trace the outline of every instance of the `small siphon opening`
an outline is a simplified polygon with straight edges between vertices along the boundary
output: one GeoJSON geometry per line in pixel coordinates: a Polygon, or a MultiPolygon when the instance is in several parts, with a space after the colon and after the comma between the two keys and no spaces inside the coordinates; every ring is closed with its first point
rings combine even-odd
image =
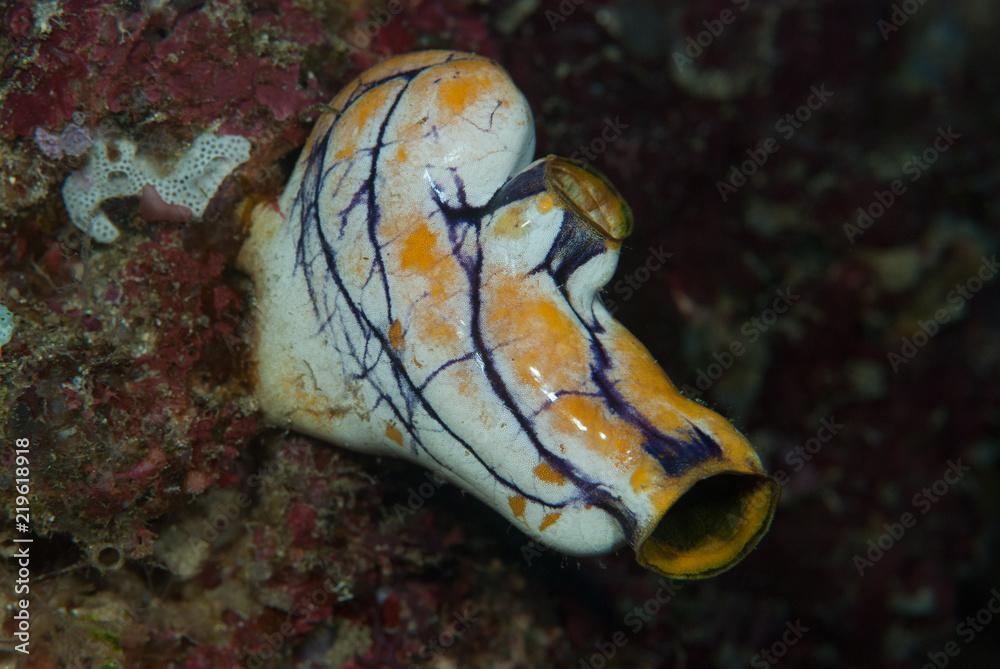
{"type": "Polygon", "coordinates": [[[120,567],[122,560],[122,555],[119,549],[113,546],[107,546],[98,551],[96,562],[101,567],[110,569],[120,567]]]}

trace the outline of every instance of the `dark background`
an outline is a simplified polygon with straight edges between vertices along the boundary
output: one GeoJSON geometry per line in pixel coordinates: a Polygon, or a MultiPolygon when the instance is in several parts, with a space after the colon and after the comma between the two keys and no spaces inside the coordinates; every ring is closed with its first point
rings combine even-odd
{"type": "Polygon", "coordinates": [[[0,191],[0,298],[18,317],[18,331],[0,358],[4,509],[9,509],[9,442],[28,435],[34,443],[37,620],[30,666],[157,667],[762,667],[990,667],[1000,659],[997,474],[1000,386],[1000,281],[970,282],[997,252],[1000,90],[994,53],[1000,8],[989,2],[753,1],[492,2],[437,0],[385,4],[234,0],[227,3],[54,2],[5,2],[0,40],[0,150],[5,178],[0,191]],[[637,220],[606,298],[680,386],[732,419],[786,484],[773,527],[758,549],[732,571],[708,581],[670,584],[636,566],[627,549],[605,559],[576,560],[538,548],[481,504],[449,487],[422,495],[423,472],[266,428],[247,402],[246,343],[251,306],[248,282],[232,265],[241,239],[237,202],[280,190],[320,104],[360,70],[388,54],[429,47],[469,49],[497,58],[525,92],[536,114],[539,152],[582,156],[607,174],[631,204],[637,220]],[[111,205],[124,237],[109,248],[90,244],[68,223],[57,188],[82,159],[44,157],[32,138],[36,127],[125,131],[153,149],[177,146],[217,119],[254,141],[253,158],[221,190],[203,221],[186,225],[143,221],[133,200],[111,205]],[[736,168],[751,176],[723,198],[719,186],[736,168]],[[957,135],[943,152],[926,154],[943,128],[957,135]],[[783,315],[768,311],[784,289],[793,297],[783,315]],[[463,610],[473,621],[442,638],[463,610]],[[858,208],[874,213],[891,199],[862,229],[858,208]]]}

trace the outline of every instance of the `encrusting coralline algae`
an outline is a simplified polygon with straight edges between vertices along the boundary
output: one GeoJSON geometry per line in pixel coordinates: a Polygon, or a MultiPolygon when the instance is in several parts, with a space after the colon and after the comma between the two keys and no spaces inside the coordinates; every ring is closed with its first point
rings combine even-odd
{"type": "Polygon", "coordinates": [[[141,195],[144,200],[152,200],[155,207],[181,207],[187,210],[187,218],[200,216],[226,176],[250,157],[250,143],[246,138],[235,135],[217,135],[206,132],[197,137],[168,173],[152,158],[137,154],[136,144],[129,138],[98,137],[91,150],[88,165],[67,177],[62,190],[64,202],[73,224],[98,242],[111,243],[119,237],[119,230],[101,208],[102,203],[112,198],[141,195]]]}

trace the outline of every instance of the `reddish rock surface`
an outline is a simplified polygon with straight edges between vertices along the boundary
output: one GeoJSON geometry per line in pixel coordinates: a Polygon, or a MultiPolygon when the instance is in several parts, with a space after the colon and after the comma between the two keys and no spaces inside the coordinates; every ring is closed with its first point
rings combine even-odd
{"type": "MultiPolygon", "coordinates": [[[[997,251],[998,199],[997,92],[990,75],[999,10],[971,0],[900,9],[908,3],[606,0],[602,2],[428,0],[329,3],[310,0],[107,2],[14,0],[0,11],[0,299],[17,317],[15,337],[0,353],[0,535],[6,555],[13,551],[12,439],[32,438],[33,637],[25,667],[513,667],[923,667],[954,643],[954,666],[995,666],[1000,650],[988,623],[956,627],[988,605],[996,591],[998,438],[1000,431],[1000,281],[973,282],[997,251]],[[392,53],[430,47],[473,49],[499,59],[525,91],[535,111],[541,151],[584,157],[607,173],[631,203],[638,223],[605,298],[682,386],[737,421],[785,487],[771,534],[742,565],[710,581],[671,585],[636,567],[627,551],[604,559],[572,560],[533,544],[482,505],[402,464],[365,457],[265,426],[248,396],[249,281],[233,266],[242,234],[238,203],[278,192],[321,105],[359,70],[392,53]],[[91,245],[66,220],[58,185],[85,160],[35,143],[38,127],[54,138],[72,123],[89,132],[122,131],[156,153],[189,140],[212,124],[252,140],[252,158],[225,183],[202,220],[188,223],[144,221],[136,197],[106,205],[123,237],[112,246],[91,245]],[[942,127],[960,136],[929,154],[942,127]]],[[[13,561],[0,574],[0,601],[10,602],[13,561]]],[[[2,638],[11,638],[14,621],[4,617],[2,638]]]]}

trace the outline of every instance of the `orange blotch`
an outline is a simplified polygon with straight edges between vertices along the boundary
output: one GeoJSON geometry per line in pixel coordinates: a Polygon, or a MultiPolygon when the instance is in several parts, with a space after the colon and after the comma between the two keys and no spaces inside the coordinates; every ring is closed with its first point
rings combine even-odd
{"type": "Polygon", "coordinates": [[[438,98],[441,104],[453,114],[460,115],[486,92],[490,90],[496,82],[496,72],[495,67],[487,61],[470,60],[457,62],[448,68],[455,74],[439,84],[438,93],[438,98]]]}
{"type": "Polygon", "coordinates": [[[397,319],[391,323],[388,334],[389,342],[393,349],[400,351],[405,347],[405,339],[400,321],[397,319]]]}
{"type": "Polygon", "coordinates": [[[409,230],[402,239],[399,257],[400,268],[405,272],[411,272],[422,276],[427,282],[429,292],[436,302],[444,302],[449,287],[462,285],[462,278],[458,264],[449,252],[440,249],[437,235],[429,226],[426,220],[421,219],[418,223],[408,225],[409,230]]]}
{"type": "Polygon", "coordinates": [[[524,518],[524,513],[526,504],[526,500],[522,495],[508,496],[508,503],[515,517],[522,519],[524,518]]]}
{"type": "Polygon", "coordinates": [[[551,415],[554,428],[582,443],[587,447],[611,459],[619,466],[627,466],[638,454],[642,441],[642,435],[636,427],[612,415],[599,400],[589,396],[562,396],[547,409],[547,413],[551,415]]]}
{"type": "Polygon", "coordinates": [[[645,347],[629,332],[619,324],[615,323],[609,327],[609,345],[612,368],[610,372],[620,393],[660,430],[668,434],[680,430],[685,430],[689,427],[685,416],[693,420],[714,413],[698,404],[681,396],[665,373],[645,347]]]}
{"type": "Polygon", "coordinates": [[[396,160],[401,163],[406,162],[408,157],[408,153],[405,148],[401,146],[397,151],[396,156],[396,160]]]}
{"type": "Polygon", "coordinates": [[[546,462],[541,462],[534,468],[533,472],[537,478],[545,482],[557,485],[563,485],[566,481],[564,476],[561,473],[546,462]]]}
{"type": "Polygon", "coordinates": [[[386,422],[385,436],[398,445],[398,446],[403,447],[403,434],[390,422],[386,422]]]}
{"type": "Polygon", "coordinates": [[[335,134],[333,138],[334,146],[339,147],[334,156],[338,161],[353,155],[357,149],[359,139],[369,127],[377,124],[388,104],[390,95],[395,93],[402,84],[396,83],[379,86],[365,93],[350,106],[345,113],[338,118],[335,134]]]}
{"type": "MultiPolygon", "coordinates": [[[[306,145],[305,156],[309,152],[317,139],[325,134],[331,123],[335,121],[359,87],[387,78],[399,73],[442,64],[454,57],[453,52],[440,50],[428,50],[389,58],[371,67],[343,88],[327,106],[335,112],[323,114],[317,122],[306,145]]],[[[463,59],[481,59],[481,57],[471,54],[463,55],[463,59]]]]}
{"type": "Polygon", "coordinates": [[[425,221],[420,221],[411,231],[403,241],[403,247],[400,256],[400,263],[403,270],[427,274],[441,259],[436,248],[438,239],[436,234],[431,230],[425,221]]]}
{"type": "Polygon", "coordinates": [[[436,343],[450,347],[460,340],[456,325],[456,315],[452,313],[447,301],[447,287],[460,285],[461,279],[456,261],[450,254],[439,249],[437,235],[424,220],[409,226],[409,231],[402,240],[399,256],[399,265],[402,271],[419,275],[426,281],[428,290],[434,303],[416,311],[410,328],[423,343],[436,343]]]}
{"type": "Polygon", "coordinates": [[[640,461],[630,478],[630,484],[633,491],[640,494],[658,481],[662,476],[662,469],[658,467],[655,461],[648,458],[640,459],[640,461]]]}
{"type": "Polygon", "coordinates": [[[474,380],[471,369],[467,367],[458,367],[454,373],[458,382],[457,389],[461,397],[471,397],[476,389],[474,380]]]}
{"type": "Polygon", "coordinates": [[[531,220],[527,214],[525,206],[521,203],[516,203],[505,208],[492,225],[493,230],[498,237],[506,237],[513,238],[520,237],[524,235],[531,220]]]}
{"type": "Polygon", "coordinates": [[[546,399],[557,390],[576,389],[586,386],[588,379],[589,348],[579,325],[573,316],[554,299],[541,296],[541,291],[524,280],[508,276],[497,276],[486,284],[487,324],[491,331],[490,342],[504,345],[504,354],[511,362],[521,382],[540,389],[546,399]]]}
{"type": "Polygon", "coordinates": [[[583,335],[577,326],[576,322],[564,309],[560,309],[554,301],[541,299],[527,303],[530,312],[540,320],[539,324],[549,332],[564,336],[569,335],[575,331],[578,337],[582,339],[583,335]]]}
{"type": "Polygon", "coordinates": [[[461,114],[468,106],[473,101],[478,97],[479,91],[479,87],[476,81],[463,78],[447,80],[441,84],[440,97],[445,106],[455,115],[461,114]]]}
{"type": "MultiPolygon", "coordinates": [[[[363,84],[385,79],[393,75],[446,63],[455,58],[455,52],[447,50],[427,50],[425,51],[417,51],[391,57],[373,66],[361,74],[357,81],[363,84]]],[[[461,58],[465,60],[469,59],[486,60],[474,54],[462,54],[461,58]]]]}
{"type": "Polygon", "coordinates": [[[630,485],[635,494],[646,496],[652,508],[658,512],[665,512],[692,483],[703,476],[701,468],[696,467],[688,471],[680,478],[669,478],[660,465],[651,458],[643,458],[637,465],[630,478],[630,485]]]}
{"type": "Polygon", "coordinates": [[[536,207],[540,213],[545,214],[552,210],[554,206],[554,199],[547,191],[539,195],[536,201],[536,207]]]}
{"type": "Polygon", "coordinates": [[[431,308],[415,315],[415,325],[421,341],[426,343],[431,342],[446,345],[455,344],[459,339],[459,334],[454,324],[437,308],[431,308]]]}
{"type": "Polygon", "coordinates": [[[389,99],[390,93],[395,93],[395,89],[399,88],[402,84],[391,85],[387,84],[372,89],[363,95],[352,105],[342,121],[352,127],[359,129],[366,127],[371,119],[376,117],[380,120],[382,115],[378,112],[385,106],[389,99]]]}
{"type": "Polygon", "coordinates": [[[308,390],[305,384],[305,378],[300,374],[289,378],[282,378],[279,382],[281,386],[281,393],[283,397],[289,397],[293,398],[294,413],[301,416],[307,416],[315,419],[316,424],[323,424],[328,425],[330,421],[338,419],[343,415],[343,411],[332,405],[328,399],[315,392],[308,390]]]}
{"type": "Polygon", "coordinates": [[[544,531],[558,520],[561,516],[561,512],[553,512],[555,513],[550,513],[544,516],[539,526],[539,531],[544,531]]]}

